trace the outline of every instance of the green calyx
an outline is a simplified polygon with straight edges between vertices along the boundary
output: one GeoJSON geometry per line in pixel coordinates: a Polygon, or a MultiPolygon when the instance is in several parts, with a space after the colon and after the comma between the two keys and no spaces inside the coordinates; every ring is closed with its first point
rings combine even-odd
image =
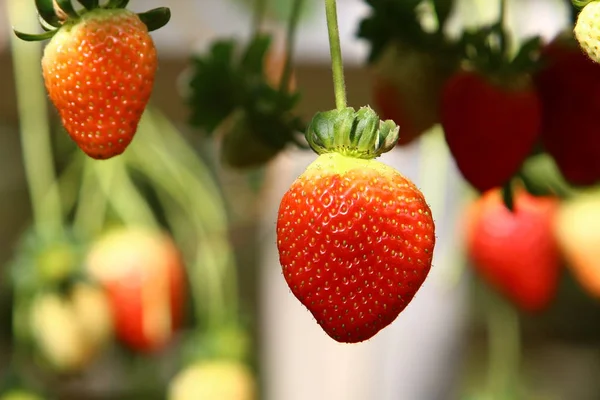
{"type": "MultiPolygon", "coordinates": [[[[125,9],[130,0],[109,0],[104,4],[100,4],[100,0],[77,0],[83,8],[76,9],[71,0],[35,0],[38,12],[40,24],[45,32],[40,34],[29,34],[14,30],[16,36],[25,41],[39,41],[51,39],[61,27],[67,23],[73,24],[80,20],[83,15],[92,11],[101,10],[108,10],[125,9]]],[[[136,14],[147,27],[150,32],[161,28],[169,22],[171,15],[170,9],[165,7],[159,7],[146,12],[136,14]]]]}
{"type": "Polygon", "coordinates": [[[599,0],[572,0],[572,3],[576,8],[581,9],[585,7],[588,4],[599,0]]]}
{"type": "Polygon", "coordinates": [[[312,120],[306,132],[306,139],[311,147],[318,155],[335,152],[351,157],[366,159],[373,159],[394,148],[398,140],[399,128],[392,120],[381,121],[378,115],[369,107],[362,107],[357,111],[350,107],[343,109],[317,113],[312,120]]]}

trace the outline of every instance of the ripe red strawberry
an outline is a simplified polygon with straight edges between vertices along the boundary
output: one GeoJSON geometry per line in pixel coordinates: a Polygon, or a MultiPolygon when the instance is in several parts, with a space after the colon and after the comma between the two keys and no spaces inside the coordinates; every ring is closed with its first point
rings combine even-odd
{"type": "Polygon", "coordinates": [[[526,77],[513,81],[513,86],[502,86],[475,72],[461,71],[451,78],[444,88],[441,105],[441,119],[447,143],[464,178],[479,191],[483,192],[505,184],[519,170],[521,165],[531,151],[540,134],[541,118],[541,106],[537,94],[526,77]]]}
{"type": "Polygon", "coordinates": [[[47,24],[54,24],[57,28],[42,36],[19,34],[25,40],[39,40],[53,37],[45,49],[42,61],[43,76],[50,98],[58,111],[65,129],[78,146],[93,159],[106,159],[121,154],[133,139],[140,119],[152,92],[157,63],[156,49],[149,33],[149,27],[142,21],[159,15],[161,27],[169,18],[168,9],[158,9],[141,16],[124,9],[110,7],[106,5],[77,13],[73,10],[61,10],[55,15],[48,16],[44,9],[40,9],[40,14],[47,24]]]}
{"type": "Polygon", "coordinates": [[[122,229],[108,233],[93,246],[87,258],[87,269],[93,277],[104,285],[109,297],[115,321],[115,329],[118,336],[123,342],[134,349],[142,351],[155,351],[166,345],[182,322],[185,293],[185,276],[179,251],[169,237],[151,231],[141,230],[122,229]]]}
{"type": "Polygon", "coordinates": [[[369,109],[362,109],[356,113],[351,109],[350,115],[338,116],[344,112],[318,113],[307,132],[307,138],[312,147],[321,154],[293,184],[282,199],[277,220],[277,243],[284,276],[292,292],[310,311],[327,334],[337,341],[351,343],[367,340],[392,322],[410,302],[424,281],[431,267],[435,239],[434,224],[430,210],[422,194],[412,182],[392,168],[373,159],[379,154],[392,148],[397,140],[397,127],[387,120],[380,132],[378,117],[369,109]],[[394,126],[395,130],[386,132],[388,126],[394,126]]]}
{"type": "Polygon", "coordinates": [[[546,65],[533,77],[543,106],[542,142],[547,152],[553,157],[565,178],[571,183],[577,185],[590,185],[600,181],[600,135],[597,129],[597,117],[600,113],[600,98],[596,95],[600,90],[600,65],[589,59],[579,48],[573,37],[570,33],[566,36],[560,36],[544,48],[542,55],[546,65]]]}
{"type": "Polygon", "coordinates": [[[535,197],[521,190],[515,192],[514,203],[514,213],[507,209],[503,202],[500,190],[493,190],[486,193],[470,206],[467,216],[467,226],[466,237],[467,251],[475,269],[488,284],[506,297],[522,310],[533,312],[541,310],[548,306],[556,294],[560,269],[560,259],[558,247],[553,235],[553,223],[559,204],[557,199],[548,197],[535,197]]]}

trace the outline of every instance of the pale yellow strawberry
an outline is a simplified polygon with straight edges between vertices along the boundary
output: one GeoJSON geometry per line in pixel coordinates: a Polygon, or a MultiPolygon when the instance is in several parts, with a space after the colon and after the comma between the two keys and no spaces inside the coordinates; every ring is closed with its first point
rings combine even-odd
{"type": "Polygon", "coordinates": [[[581,195],[563,204],[556,219],[556,236],[564,257],[576,278],[585,290],[595,296],[600,297],[600,191],[581,195]]]}
{"type": "Polygon", "coordinates": [[[578,17],[574,30],[575,35],[581,47],[593,61],[600,63],[600,2],[596,1],[592,1],[585,6],[581,11],[578,17]]]}

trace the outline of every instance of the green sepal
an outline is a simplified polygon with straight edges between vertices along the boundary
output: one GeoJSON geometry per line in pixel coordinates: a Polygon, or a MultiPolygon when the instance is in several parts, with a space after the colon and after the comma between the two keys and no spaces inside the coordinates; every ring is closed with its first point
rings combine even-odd
{"type": "Polygon", "coordinates": [[[14,32],[17,37],[22,40],[31,42],[47,40],[51,38],[56,34],[56,30],[50,31],[45,32],[40,34],[29,34],[18,31],[13,29],[14,32]]]}
{"type": "Polygon", "coordinates": [[[588,4],[598,0],[572,0],[572,3],[574,7],[581,9],[588,5],[588,4]]]}
{"type": "Polygon", "coordinates": [[[60,27],[60,22],[58,17],[56,14],[52,0],[35,0],[36,8],[41,19],[42,19],[50,25],[54,27],[60,27]]]}
{"type": "Polygon", "coordinates": [[[69,18],[73,19],[77,19],[80,17],[78,13],[73,6],[72,1],[70,0],[55,0],[57,5],[69,18]]]}
{"type": "Polygon", "coordinates": [[[79,3],[83,6],[89,11],[99,8],[99,0],[78,0],[79,3]]]}
{"type": "Polygon", "coordinates": [[[371,14],[360,22],[357,36],[370,42],[371,47],[368,59],[369,63],[376,61],[382,53],[392,41],[400,40],[420,48],[430,47],[433,36],[423,30],[416,10],[423,0],[404,0],[400,1],[390,0],[367,0],[366,2],[371,8],[371,14]]]}
{"type": "Polygon", "coordinates": [[[109,0],[105,7],[106,8],[113,9],[126,8],[129,2],[129,0],[109,0]]]}
{"type": "Polygon", "coordinates": [[[137,14],[140,19],[147,27],[149,32],[157,30],[165,26],[170,20],[171,16],[171,12],[169,8],[165,7],[159,7],[146,12],[137,14]]]}
{"type": "Polygon", "coordinates": [[[40,16],[38,16],[38,20],[40,24],[40,25],[44,31],[49,32],[47,31],[52,31],[57,29],[57,27],[51,25],[47,22],[40,16]]]}
{"type": "Polygon", "coordinates": [[[306,132],[306,138],[311,148],[318,154],[337,152],[348,156],[365,159],[373,159],[394,148],[398,140],[399,128],[392,120],[381,121],[378,115],[369,107],[363,107],[356,111],[351,106],[343,109],[320,112],[314,116],[306,132]]]}
{"type": "Polygon", "coordinates": [[[502,187],[502,196],[503,202],[505,206],[509,211],[514,212],[514,193],[512,183],[510,180],[509,182],[502,187]]]}

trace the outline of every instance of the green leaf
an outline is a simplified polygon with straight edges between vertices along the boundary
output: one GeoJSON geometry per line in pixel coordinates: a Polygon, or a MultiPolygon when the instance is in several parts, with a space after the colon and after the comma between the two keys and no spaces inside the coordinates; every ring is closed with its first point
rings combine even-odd
{"type": "Polygon", "coordinates": [[[530,70],[537,66],[539,57],[543,42],[541,37],[537,36],[527,39],[521,46],[519,50],[511,63],[514,69],[523,71],[530,70]]]}
{"type": "Polygon", "coordinates": [[[84,6],[87,10],[91,10],[95,9],[99,7],[99,0],[78,0],[79,3],[84,6]]]}
{"type": "Polygon", "coordinates": [[[371,63],[376,61],[389,44],[398,41],[409,44],[421,49],[430,47],[435,45],[435,36],[423,30],[419,18],[417,7],[421,4],[423,0],[366,0],[372,9],[370,15],[361,21],[358,31],[357,36],[370,42],[371,48],[368,60],[371,63]]]}
{"type": "Polygon", "coordinates": [[[39,15],[41,19],[42,19],[50,25],[54,27],[59,27],[60,25],[59,19],[55,12],[52,0],[35,0],[36,7],[39,15]]]}
{"type": "Polygon", "coordinates": [[[105,7],[106,8],[113,9],[126,8],[129,2],[129,0],[109,0],[105,7]]]}
{"type": "Polygon", "coordinates": [[[261,75],[264,67],[265,58],[270,47],[272,40],[271,36],[267,35],[257,35],[251,42],[242,56],[240,67],[246,72],[252,74],[261,75]]]}
{"type": "Polygon", "coordinates": [[[25,33],[15,30],[13,30],[16,36],[20,39],[26,41],[34,42],[35,41],[41,41],[50,39],[55,35],[56,31],[56,30],[43,33],[39,34],[29,34],[25,33]]]}
{"type": "Polygon", "coordinates": [[[76,19],[79,18],[79,15],[73,6],[71,0],[55,0],[57,6],[70,18],[76,19]]]}
{"type": "Polygon", "coordinates": [[[171,16],[171,12],[169,8],[165,7],[161,7],[150,10],[146,12],[137,14],[141,20],[147,27],[149,31],[154,31],[159,29],[165,26],[170,20],[171,16]]]}

